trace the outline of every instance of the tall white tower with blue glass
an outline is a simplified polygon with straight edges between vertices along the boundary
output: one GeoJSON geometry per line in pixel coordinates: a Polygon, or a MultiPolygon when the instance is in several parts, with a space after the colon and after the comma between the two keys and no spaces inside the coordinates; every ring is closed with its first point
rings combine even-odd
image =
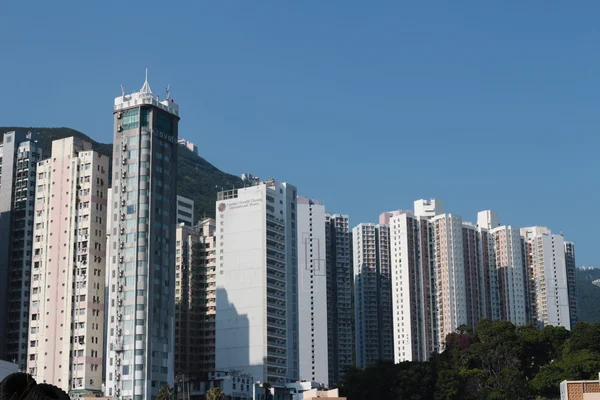
{"type": "Polygon", "coordinates": [[[114,148],[113,153],[111,213],[109,217],[108,282],[109,296],[107,326],[106,395],[121,399],[142,400],[154,398],[163,385],[174,386],[174,317],[176,190],[179,107],[170,97],[169,91],[163,99],[152,92],[146,74],[146,80],[140,91],[116,97],[114,104],[114,148]]]}

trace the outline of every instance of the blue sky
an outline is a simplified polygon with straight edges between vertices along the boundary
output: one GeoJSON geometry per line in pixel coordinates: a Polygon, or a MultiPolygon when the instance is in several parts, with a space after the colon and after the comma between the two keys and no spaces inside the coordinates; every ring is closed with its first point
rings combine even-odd
{"type": "Polygon", "coordinates": [[[330,211],[350,214],[352,224],[375,220],[381,211],[412,208],[414,199],[436,197],[444,199],[447,211],[474,222],[478,210],[495,209],[504,223],[519,226],[544,225],[576,242],[578,265],[600,265],[596,232],[600,192],[597,179],[600,75],[599,30],[600,2],[580,2],[569,8],[570,3],[549,1],[507,2],[274,1],[226,1],[162,2],[5,1],[0,8],[0,77],[2,81],[0,125],[67,126],[82,131],[100,141],[112,140],[112,99],[120,94],[120,83],[129,91],[140,89],[147,66],[153,91],[162,93],[169,82],[172,95],[181,107],[180,135],[197,143],[201,155],[224,171],[236,174],[245,172],[295,183],[302,194],[324,201],[330,211]]]}

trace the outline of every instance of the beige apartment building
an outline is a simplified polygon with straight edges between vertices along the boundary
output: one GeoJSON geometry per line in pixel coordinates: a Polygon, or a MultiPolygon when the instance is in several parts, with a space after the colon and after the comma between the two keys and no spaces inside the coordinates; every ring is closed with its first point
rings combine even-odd
{"type": "Polygon", "coordinates": [[[188,379],[194,377],[200,379],[215,369],[215,320],[216,298],[216,238],[215,234],[216,226],[215,220],[211,218],[206,218],[193,228],[182,223],[176,229],[176,267],[175,308],[176,312],[175,327],[175,374],[183,379],[188,379]]]}
{"type": "Polygon", "coordinates": [[[91,143],[72,137],[53,141],[51,157],[38,163],[35,208],[30,311],[30,324],[27,369],[37,381],[53,384],[75,396],[87,393],[101,393],[102,383],[102,365],[105,271],[108,170],[109,158],[91,150],[91,143]]]}
{"type": "Polygon", "coordinates": [[[560,389],[561,400],[600,400],[600,380],[576,381],[568,381],[566,380],[561,382],[560,389]]]}
{"type": "MultiPolygon", "coordinates": [[[[563,326],[567,329],[571,330],[570,311],[569,280],[565,250],[564,239],[562,235],[553,234],[548,228],[536,226],[521,229],[520,233],[524,240],[529,282],[529,287],[533,322],[540,327],[548,325],[557,326],[563,326]]],[[[574,251],[570,256],[574,258],[574,251]]]]}

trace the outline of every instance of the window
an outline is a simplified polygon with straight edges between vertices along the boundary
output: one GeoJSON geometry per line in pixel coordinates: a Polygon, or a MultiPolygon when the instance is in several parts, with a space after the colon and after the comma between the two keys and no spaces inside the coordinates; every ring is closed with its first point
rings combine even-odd
{"type": "Polygon", "coordinates": [[[137,108],[135,109],[128,110],[124,112],[123,127],[124,130],[133,129],[138,127],[139,125],[139,109],[137,108]]]}

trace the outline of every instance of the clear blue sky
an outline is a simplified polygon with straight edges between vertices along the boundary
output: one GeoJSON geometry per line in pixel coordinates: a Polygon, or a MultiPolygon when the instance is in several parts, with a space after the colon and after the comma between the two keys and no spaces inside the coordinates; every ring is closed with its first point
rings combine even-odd
{"type": "Polygon", "coordinates": [[[407,2],[393,1],[253,1],[102,1],[5,1],[0,8],[0,125],[66,126],[78,129],[100,141],[111,141],[111,106],[123,83],[127,91],[140,89],[147,66],[153,91],[163,93],[168,82],[181,109],[180,135],[197,143],[201,155],[224,171],[236,174],[247,172],[294,183],[304,195],[323,200],[330,211],[350,214],[352,224],[375,220],[381,211],[412,208],[413,199],[435,197],[445,200],[446,210],[474,222],[478,210],[495,209],[504,223],[518,226],[545,225],[576,242],[578,265],[600,265],[597,207],[599,203],[598,165],[600,90],[600,2],[516,1],[407,2]]]}

